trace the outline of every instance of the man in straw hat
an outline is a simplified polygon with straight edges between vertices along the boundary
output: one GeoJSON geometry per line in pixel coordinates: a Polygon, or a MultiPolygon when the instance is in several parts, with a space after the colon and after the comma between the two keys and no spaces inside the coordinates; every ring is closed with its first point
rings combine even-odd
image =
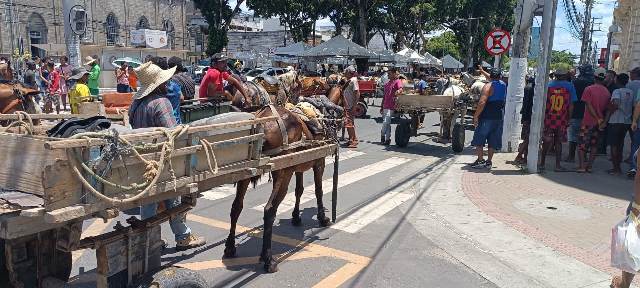
{"type": "Polygon", "coordinates": [[[95,96],[99,95],[99,78],[101,71],[101,69],[97,61],[97,57],[87,56],[86,58],[85,56],[85,61],[84,65],[86,66],[90,66],[89,76],[88,81],[88,86],[90,90],[91,95],[95,95],[95,96]]]}
{"type": "Polygon", "coordinates": [[[83,67],[79,67],[72,70],[69,80],[76,81],[76,83],[70,88],[68,92],[69,100],[70,105],[72,114],[78,114],[78,104],[82,102],[86,102],[91,100],[91,97],[89,88],[86,84],[90,73],[83,67]]]}
{"type": "Polygon", "coordinates": [[[565,67],[560,67],[554,71],[555,79],[548,84],[548,93],[544,121],[544,135],[541,156],[539,162],[540,170],[544,170],[545,162],[547,153],[554,144],[555,155],[556,153],[555,164],[555,172],[564,172],[568,170],[561,166],[562,144],[567,142],[567,130],[573,109],[573,104],[578,101],[576,90],[574,85],[570,80],[569,70],[565,67]]]}
{"type": "MultiPolygon", "coordinates": [[[[177,125],[173,112],[172,106],[166,95],[167,91],[166,83],[170,80],[175,71],[175,68],[164,70],[151,62],[147,62],[135,69],[141,86],[137,93],[133,97],[134,100],[130,107],[129,114],[130,123],[133,128],[162,127],[170,128],[177,125]]],[[[170,220],[170,227],[175,236],[176,244],[176,250],[181,251],[201,246],[207,243],[203,237],[198,237],[192,234],[190,229],[186,224],[186,215],[181,215],[170,220]]],[[[141,218],[146,219],[152,217],[156,214],[157,207],[157,203],[146,205],[141,208],[141,218]]],[[[175,207],[179,204],[179,198],[165,200],[164,202],[167,209],[175,207]]]]}

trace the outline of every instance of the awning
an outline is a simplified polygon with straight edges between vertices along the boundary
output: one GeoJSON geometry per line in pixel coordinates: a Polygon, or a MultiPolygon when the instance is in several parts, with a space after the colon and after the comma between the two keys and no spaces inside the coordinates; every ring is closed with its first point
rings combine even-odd
{"type": "Polygon", "coordinates": [[[298,56],[303,57],[333,57],[338,56],[350,58],[368,58],[375,57],[375,54],[363,47],[347,39],[343,35],[338,35],[328,41],[306,51],[303,52],[298,56]]]}

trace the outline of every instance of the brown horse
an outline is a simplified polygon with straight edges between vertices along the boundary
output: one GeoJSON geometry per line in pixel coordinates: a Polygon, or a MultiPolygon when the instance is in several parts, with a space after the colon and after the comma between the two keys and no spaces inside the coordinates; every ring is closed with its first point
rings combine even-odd
{"type": "Polygon", "coordinates": [[[9,114],[18,111],[24,111],[33,114],[41,113],[39,106],[35,102],[33,97],[41,93],[36,89],[30,88],[18,82],[12,81],[2,81],[0,84],[0,114],[9,114]]]}
{"type": "MultiPolygon", "coordinates": [[[[264,270],[270,273],[277,271],[277,264],[272,257],[271,245],[273,226],[278,207],[285,197],[289,184],[294,173],[296,177],[295,197],[296,201],[292,216],[292,225],[297,226],[301,225],[299,206],[301,197],[304,190],[303,181],[303,172],[313,169],[314,174],[315,192],[318,206],[317,211],[318,220],[321,227],[325,227],[331,225],[331,220],[325,216],[323,201],[322,179],[326,160],[322,158],[272,172],[273,186],[271,195],[264,209],[264,223],[263,244],[260,258],[264,265],[264,270]]],[[[285,143],[283,135],[287,137],[287,143],[293,143],[302,140],[303,135],[309,140],[315,139],[306,125],[297,115],[283,107],[270,106],[260,109],[256,114],[256,118],[263,118],[277,115],[282,120],[267,122],[264,126],[264,138],[263,151],[271,151],[279,149],[285,143]]],[[[229,258],[236,256],[235,235],[237,222],[243,208],[243,202],[250,182],[255,182],[259,178],[238,181],[236,193],[230,214],[231,222],[230,231],[225,244],[224,257],[229,258]]],[[[278,156],[296,152],[296,149],[283,151],[278,156]]],[[[327,135],[320,136],[316,135],[316,140],[327,135]]]]}
{"type": "Polygon", "coordinates": [[[300,93],[302,96],[319,95],[325,95],[330,89],[330,87],[325,80],[320,77],[305,77],[300,80],[301,89],[300,93]]]}

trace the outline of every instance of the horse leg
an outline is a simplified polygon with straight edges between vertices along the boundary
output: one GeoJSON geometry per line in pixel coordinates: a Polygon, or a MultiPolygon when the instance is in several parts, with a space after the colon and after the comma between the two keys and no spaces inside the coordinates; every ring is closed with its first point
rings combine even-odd
{"type": "Polygon", "coordinates": [[[273,225],[279,204],[281,203],[285,196],[287,191],[288,185],[293,175],[293,168],[287,168],[273,173],[275,174],[279,174],[274,181],[274,188],[269,200],[264,209],[264,221],[263,244],[260,260],[264,263],[264,268],[266,272],[273,273],[278,271],[277,264],[272,257],[272,241],[273,225]]]}
{"type": "Polygon", "coordinates": [[[317,201],[317,218],[321,227],[326,227],[331,225],[331,219],[325,216],[325,211],[323,203],[323,190],[322,185],[323,179],[322,179],[325,167],[325,163],[324,159],[317,161],[314,166],[313,165],[315,193],[317,201]]]}
{"type": "Polygon", "coordinates": [[[303,181],[303,172],[297,172],[295,173],[296,179],[295,196],[296,200],[295,201],[295,205],[294,209],[292,213],[292,224],[295,226],[300,226],[301,224],[301,220],[299,208],[300,203],[300,199],[302,195],[304,190],[303,181]]]}
{"type": "Polygon", "coordinates": [[[243,208],[243,201],[247,191],[250,179],[240,181],[236,185],[236,195],[234,200],[230,214],[231,221],[230,230],[228,237],[225,243],[225,248],[223,256],[225,258],[231,258],[236,256],[235,238],[236,228],[237,222],[243,208]]]}

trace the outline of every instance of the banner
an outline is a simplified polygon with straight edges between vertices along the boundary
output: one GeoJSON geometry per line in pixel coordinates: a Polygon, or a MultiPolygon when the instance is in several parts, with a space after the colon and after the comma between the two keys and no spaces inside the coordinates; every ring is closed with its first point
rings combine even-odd
{"type": "Polygon", "coordinates": [[[141,29],[137,30],[132,30],[130,34],[131,39],[130,40],[132,45],[137,47],[158,48],[162,48],[166,46],[168,42],[167,35],[166,31],[145,29],[141,29]]]}

